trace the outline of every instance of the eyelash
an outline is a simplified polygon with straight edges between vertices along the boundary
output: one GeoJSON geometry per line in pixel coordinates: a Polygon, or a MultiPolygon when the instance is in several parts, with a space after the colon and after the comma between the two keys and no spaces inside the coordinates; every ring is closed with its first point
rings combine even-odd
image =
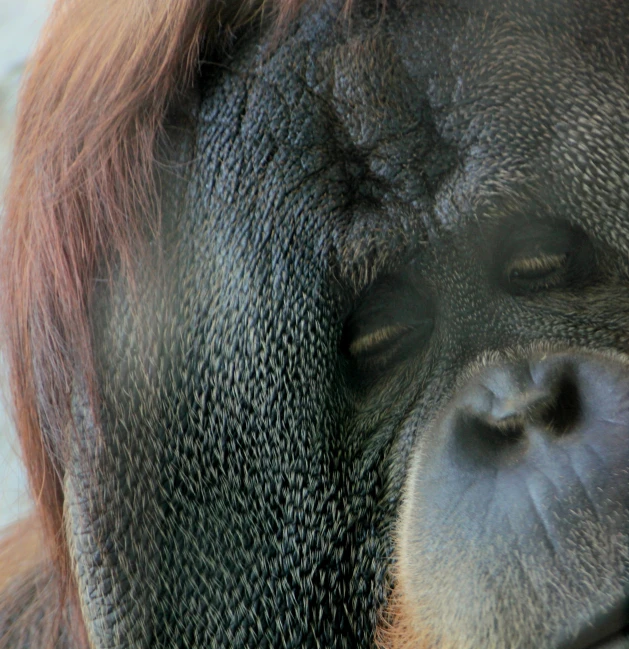
{"type": "Polygon", "coordinates": [[[519,257],[514,259],[507,265],[505,272],[509,285],[520,285],[530,290],[540,290],[556,286],[564,278],[568,263],[568,253],[541,255],[531,257],[519,257]]]}
{"type": "Polygon", "coordinates": [[[352,340],[349,346],[349,353],[353,356],[364,354],[374,353],[379,347],[390,344],[404,335],[410,332],[413,328],[409,326],[397,325],[388,325],[383,327],[362,335],[352,340]]]}

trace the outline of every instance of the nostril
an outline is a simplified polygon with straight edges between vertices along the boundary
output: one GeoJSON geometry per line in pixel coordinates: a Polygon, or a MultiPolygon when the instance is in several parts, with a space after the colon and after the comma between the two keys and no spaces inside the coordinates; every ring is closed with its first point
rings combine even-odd
{"type": "Polygon", "coordinates": [[[565,435],[571,433],[576,427],[582,415],[581,399],[576,379],[569,373],[563,372],[553,391],[553,397],[541,411],[538,416],[540,422],[557,435],[565,435]]]}
{"type": "Polygon", "coordinates": [[[455,418],[450,442],[452,455],[460,466],[494,466],[513,460],[526,451],[527,443],[523,422],[516,418],[505,420],[498,425],[478,416],[467,413],[460,413],[455,418]]]}

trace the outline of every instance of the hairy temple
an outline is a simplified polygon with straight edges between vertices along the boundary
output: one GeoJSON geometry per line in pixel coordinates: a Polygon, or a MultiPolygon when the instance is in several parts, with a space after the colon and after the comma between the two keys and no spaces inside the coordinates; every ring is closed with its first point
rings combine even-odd
{"type": "Polygon", "coordinates": [[[33,60],[23,93],[4,235],[3,308],[17,423],[37,508],[35,520],[12,531],[0,554],[0,648],[147,648],[628,649],[629,641],[629,3],[624,0],[411,0],[387,3],[230,0],[61,0],[33,60]]]}

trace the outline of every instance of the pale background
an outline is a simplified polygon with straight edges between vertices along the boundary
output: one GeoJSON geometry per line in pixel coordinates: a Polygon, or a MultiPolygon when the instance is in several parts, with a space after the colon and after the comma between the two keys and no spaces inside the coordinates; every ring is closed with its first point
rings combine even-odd
{"type": "MultiPolygon", "coordinates": [[[[7,178],[10,160],[12,130],[20,76],[25,62],[36,41],[37,35],[43,25],[51,0],[0,0],[0,219],[2,211],[2,194],[7,178]]],[[[10,522],[27,514],[30,509],[30,504],[26,489],[26,483],[19,458],[18,451],[11,422],[7,412],[6,372],[4,363],[0,362],[0,529],[10,522]]]]}

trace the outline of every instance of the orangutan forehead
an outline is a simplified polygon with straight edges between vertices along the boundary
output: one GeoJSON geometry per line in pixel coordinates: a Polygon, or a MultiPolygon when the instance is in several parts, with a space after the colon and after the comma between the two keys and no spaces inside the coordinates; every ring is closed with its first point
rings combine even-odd
{"type": "Polygon", "coordinates": [[[272,52],[241,45],[234,60],[237,76],[248,78],[249,104],[268,121],[265,135],[296,151],[302,146],[307,173],[335,169],[345,198],[351,227],[383,233],[381,251],[396,239],[395,232],[412,232],[411,242],[428,240],[428,231],[452,226],[462,220],[501,219],[526,213],[580,220],[579,193],[589,183],[576,181],[585,173],[566,137],[585,151],[593,142],[597,151],[607,147],[613,155],[606,156],[609,175],[619,174],[610,167],[625,146],[604,137],[605,122],[625,112],[625,92],[621,72],[603,88],[593,82],[601,65],[610,70],[604,47],[592,49],[592,42],[610,43],[592,24],[585,40],[582,19],[564,15],[562,21],[544,9],[541,15],[508,7],[489,18],[485,10],[472,4],[456,11],[440,6],[389,7],[385,15],[367,15],[361,2],[349,26],[339,21],[338,14],[322,9],[302,27],[298,21],[272,52]],[[569,125],[559,117],[577,111],[581,121],[571,120],[569,125]],[[604,123],[596,116],[605,113],[604,123]],[[530,120],[533,112],[541,119],[530,120]]]}
{"type": "Polygon", "coordinates": [[[627,96],[627,43],[623,30],[601,19],[585,22],[583,15],[566,13],[551,5],[534,12],[515,3],[489,15],[486,8],[473,3],[458,9],[410,4],[400,9],[393,7],[379,24],[356,27],[349,37],[318,55],[322,78],[327,79],[326,97],[348,141],[364,155],[369,177],[380,181],[391,190],[382,202],[397,209],[400,203],[421,213],[421,220],[432,230],[457,224],[462,220],[492,221],[535,214],[542,218],[566,218],[582,225],[593,219],[582,206],[591,202],[586,194],[594,174],[599,176],[599,213],[623,215],[603,185],[619,186],[629,160],[626,143],[627,128],[621,117],[629,112],[627,96]]]}

